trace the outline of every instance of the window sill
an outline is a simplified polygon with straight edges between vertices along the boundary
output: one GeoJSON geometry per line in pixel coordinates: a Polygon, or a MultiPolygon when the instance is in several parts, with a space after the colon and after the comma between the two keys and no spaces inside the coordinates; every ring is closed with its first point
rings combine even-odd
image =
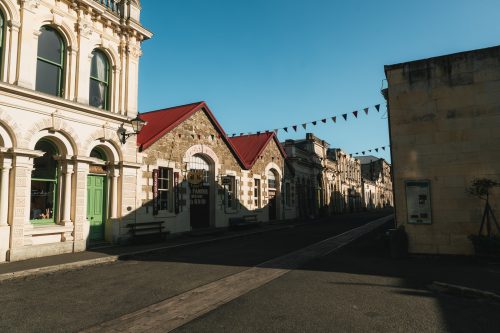
{"type": "Polygon", "coordinates": [[[34,236],[38,235],[59,234],[73,231],[73,226],[65,226],[54,224],[48,224],[44,225],[33,225],[33,229],[29,229],[25,231],[25,235],[29,235],[34,236]]]}

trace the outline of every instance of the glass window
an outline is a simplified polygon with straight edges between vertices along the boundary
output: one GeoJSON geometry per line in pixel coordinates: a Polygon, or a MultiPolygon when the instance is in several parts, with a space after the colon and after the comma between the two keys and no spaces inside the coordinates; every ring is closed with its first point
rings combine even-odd
{"type": "Polygon", "coordinates": [[[99,50],[94,50],[92,54],[91,73],[90,78],[89,101],[89,105],[102,109],[109,110],[109,90],[110,92],[109,85],[110,69],[109,60],[103,52],[99,50]]]}
{"type": "Polygon", "coordinates": [[[268,174],[268,185],[269,189],[276,189],[276,179],[275,175],[273,171],[269,171],[268,174]]]}
{"type": "Polygon", "coordinates": [[[48,141],[40,140],[35,147],[35,150],[40,150],[44,152],[43,156],[34,159],[34,169],[32,173],[31,184],[31,196],[30,219],[33,224],[41,224],[54,223],[54,217],[56,213],[56,206],[58,185],[57,162],[53,157],[57,154],[57,150],[53,144],[48,141]]]}
{"type": "Polygon", "coordinates": [[[171,201],[172,177],[172,169],[163,167],[160,166],[158,176],[158,194],[157,198],[158,202],[158,209],[161,210],[172,211],[172,206],[170,202],[171,201]]]}
{"type": "Polygon", "coordinates": [[[223,186],[225,194],[226,207],[229,208],[235,209],[237,208],[236,201],[236,180],[235,176],[225,176],[223,179],[223,186]]]}
{"type": "Polygon", "coordinates": [[[64,60],[65,46],[63,40],[57,31],[47,26],[41,27],[41,33],[38,40],[38,51],[36,77],[36,90],[42,92],[56,96],[63,96],[63,86],[64,60]]]}
{"type": "Polygon", "coordinates": [[[254,179],[254,206],[257,208],[261,208],[261,194],[260,179],[254,179]]]}

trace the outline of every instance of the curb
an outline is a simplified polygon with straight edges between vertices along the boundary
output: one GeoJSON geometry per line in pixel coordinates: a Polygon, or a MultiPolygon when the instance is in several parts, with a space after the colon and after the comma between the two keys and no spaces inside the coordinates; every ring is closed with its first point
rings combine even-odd
{"type": "Polygon", "coordinates": [[[484,298],[500,302],[500,295],[495,294],[495,293],[477,289],[456,285],[434,281],[428,288],[434,291],[446,293],[464,297],[475,298],[484,298]]]}
{"type": "Polygon", "coordinates": [[[108,255],[103,257],[56,265],[42,267],[0,274],[0,283],[13,280],[39,276],[49,275],[56,272],[76,270],[86,267],[111,263],[138,255],[159,252],[170,249],[195,245],[212,243],[213,242],[238,238],[274,231],[286,229],[295,227],[292,225],[285,225],[287,226],[278,227],[267,230],[261,230],[245,233],[209,239],[159,247],[124,253],[116,255],[108,255]]]}

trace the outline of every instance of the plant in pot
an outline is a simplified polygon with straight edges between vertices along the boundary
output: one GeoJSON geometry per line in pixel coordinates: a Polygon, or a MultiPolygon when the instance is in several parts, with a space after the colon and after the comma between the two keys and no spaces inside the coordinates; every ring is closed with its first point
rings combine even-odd
{"type": "Polygon", "coordinates": [[[471,186],[467,189],[468,193],[485,201],[485,204],[482,219],[479,231],[477,235],[470,235],[469,238],[472,242],[475,250],[476,255],[500,257],[500,227],[497,221],[490,204],[490,196],[491,190],[495,187],[500,187],[500,183],[487,178],[479,178],[481,179],[476,179],[471,182],[471,186]],[[496,232],[494,232],[494,227],[496,227],[496,232]]]}

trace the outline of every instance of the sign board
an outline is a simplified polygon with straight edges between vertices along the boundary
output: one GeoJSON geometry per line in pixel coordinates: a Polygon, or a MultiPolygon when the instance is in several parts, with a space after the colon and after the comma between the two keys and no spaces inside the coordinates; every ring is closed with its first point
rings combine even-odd
{"type": "Polygon", "coordinates": [[[157,203],[158,199],[158,175],[159,171],[158,169],[154,169],[153,172],[153,215],[158,215],[158,208],[159,208],[157,203]]]}
{"type": "Polygon", "coordinates": [[[187,175],[187,180],[190,185],[198,185],[202,183],[204,179],[204,170],[190,170],[187,175]]]}
{"type": "Polygon", "coordinates": [[[408,223],[417,224],[432,224],[431,208],[430,181],[426,180],[420,180],[418,181],[405,181],[406,188],[406,192],[407,214],[408,223]]]}

